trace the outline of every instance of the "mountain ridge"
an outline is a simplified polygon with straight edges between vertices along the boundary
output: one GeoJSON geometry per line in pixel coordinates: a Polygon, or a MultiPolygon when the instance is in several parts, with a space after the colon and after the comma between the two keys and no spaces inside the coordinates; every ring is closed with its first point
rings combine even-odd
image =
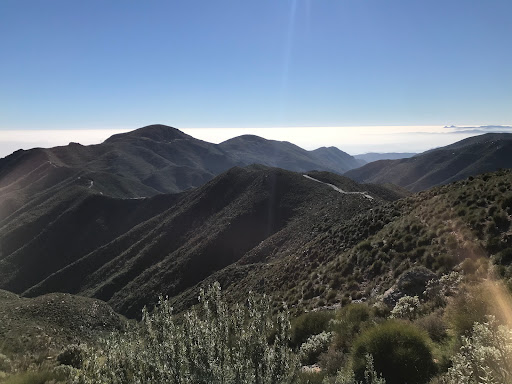
{"type": "Polygon", "coordinates": [[[362,154],[354,155],[353,157],[359,160],[362,160],[368,163],[379,160],[393,160],[412,157],[419,153],[407,153],[405,152],[401,153],[395,152],[383,153],[369,152],[362,154]]]}
{"type": "MultiPolygon", "coordinates": [[[[263,151],[251,145],[256,136],[249,140],[247,135],[232,139],[220,144],[215,144],[196,139],[172,127],[155,124],[125,133],[114,135],[100,144],[85,146],[76,143],[50,148],[36,148],[28,150],[19,150],[0,160],[0,195],[3,188],[17,182],[23,187],[22,179],[39,168],[62,167],[75,171],[75,176],[90,173],[101,173],[113,175],[123,180],[125,185],[124,197],[137,197],[137,193],[144,191],[145,197],[161,193],[175,193],[204,184],[215,176],[234,166],[245,166],[256,162],[296,171],[325,170],[341,173],[358,165],[350,155],[339,159],[338,165],[331,162],[325,164],[322,158],[288,142],[280,142],[258,138],[257,142],[263,147],[263,151]]],[[[37,172],[43,178],[49,173],[47,168],[45,172],[37,172]]],[[[112,193],[107,189],[100,191],[106,194],[112,193]]],[[[120,190],[115,193],[124,193],[120,190]]]]}
{"type": "Polygon", "coordinates": [[[465,139],[450,145],[428,151],[410,158],[395,160],[381,160],[367,164],[359,168],[348,171],[344,175],[358,182],[382,183],[386,182],[396,184],[415,192],[427,189],[434,186],[446,184],[483,173],[495,171],[501,168],[512,168],[512,134],[506,133],[490,133],[465,139]]]}
{"type": "Polygon", "coordinates": [[[142,199],[114,199],[108,196],[84,195],[62,214],[54,216],[50,224],[35,230],[30,239],[22,236],[24,225],[20,225],[21,232],[15,239],[7,232],[2,242],[4,255],[0,260],[0,284],[3,288],[29,296],[35,296],[49,292],[60,291],[94,297],[107,301],[116,310],[130,316],[139,316],[142,306],[156,298],[155,291],[174,296],[194,286],[211,275],[236,263],[245,263],[250,269],[270,256],[275,234],[285,231],[291,242],[300,232],[303,239],[308,237],[310,223],[323,220],[320,212],[336,203],[340,220],[387,201],[396,199],[404,195],[380,186],[361,186],[342,176],[328,173],[310,173],[315,179],[322,178],[348,192],[358,191],[371,194],[373,199],[366,198],[361,194],[342,194],[324,184],[308,180],[303,174],[259,165],[232,168],[201,187],[178,195],[163,195],[142,199]],[[261,250],[249,257],[255,247],[261,250]]]}

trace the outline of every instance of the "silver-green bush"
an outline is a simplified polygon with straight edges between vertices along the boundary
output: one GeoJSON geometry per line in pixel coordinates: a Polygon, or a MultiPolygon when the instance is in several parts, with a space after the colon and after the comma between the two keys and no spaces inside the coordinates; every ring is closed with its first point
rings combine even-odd
{"type": "Polygon", "coordinates": [[[462,337],[462,345],[459,352],[453,357],[453,365],[442,378],[441,382],[448,384],[466,384],[489,383],[508,383],[512,382],[512,330],[507,327],[498,325],[494,317],[490,316],[487,322],[474,324],[472,333],[470,337],[462,337]]]}
{"type": "Polygon", "coordinates": [[[407,319],[412,321],[419,316],[421,308],[420,309],[421,304],[418,296],[410,297],[412,296],[405,296],[400,299],[392,310],[390,316],[392,318],[407,319]]]}
{"type": "Polygon", "coordinates": [[[314,335],[308,338],[306,342],[302,344],[299,350],[299,358],[302,364],[313,364],[321,353],[327,351],[328,348],[334,336],[334,332],[325,332],[325,331],[317,335],[314,335]]]}
{"type": "Polygon", "coordinates": [[[237,305],[231,308],[222,300],[220,285],[216,282],[211,288],[201,292],[198,306],[178,317],[173,315],[172,308],[167,300],[161,298],[159,304],[151,314],[144,309],[141,323],[131,331],[114,337],[107,341],[102,351],[91,351],[75,381],[83,384],[110,383],[115,384],[119,383],[224,384],[280,384],[291,383],[296,372],[297,364],[288,346],[290,335],[290,325],[287,310],[281,312],[276,319],[272,319],[270,301],[266,296],[258,300],[253,294],[249,295],[246,306],[237,305]],[[274,341],[269,342],[270,335],[274,341]]]}

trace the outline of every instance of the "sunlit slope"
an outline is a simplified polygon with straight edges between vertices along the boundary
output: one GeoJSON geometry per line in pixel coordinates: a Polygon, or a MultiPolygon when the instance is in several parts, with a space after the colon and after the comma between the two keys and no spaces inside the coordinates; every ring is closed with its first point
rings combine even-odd
{"type": "MultiPolygon", "coordinates": [[[[340,220],[336,210],[329,208],[321,211],[322,221],[309,221],[311,234],[304,237],[302,242],[292,241],[294,231],[277,233],[270,241],[255,248],[242,260],[235,265],[212,276],[211,281],[218,280],[226,287],[230,295],[238,300],[242,299],[241,293],[250,290],[262,291],[273,295],[278,303],[284,299],[292,308],[312,308],[377,297],[393,286],[400,275],[414,267],[425,267],[439,275],[457,268],[469,273],[480,270],[487,274],[486,261],[497,264],[496,271],[510,285],[512,281],[512,172],[500,171],[495,173],[482,175],[416,194],[389,204],[374,207],[370,210],[365,210],[347,220],[340,220]],[[263,261],[259,265],[254,260],[263,261]]],[[[176,299],[177,304],[187,298],[191,301],[196,292],[192,290],[176,299]]]]}
{"type": "Polygon", "coordinates": [[[372,183],[391,183],[399,185],[413,191],[421,191],[437,185],[447,184],[470,176],[493,171],[503,168],[512,168],[512,134],[500,133],[490,133],[469,138],[448,146],[432,150],[407,159],[378,161],[367,164],[362,167],[348,171],[344,174],[357,182],[372,183]]]}
{"type": "Polygon", "coordinates": [[[126,320],[117,314],[106,304],[98,300],[65,294],[49,294],[34,298],[24,298],[9,292],[0,290],[0,337],[2,341],[0,348],[1,352],[10,356],[18,355],[27,360],[38,356],[44,358],[54,358],[65,346],[75,343],[79,344],[95,341],[102,337],[106,337],[111,331],[123,329],[126,320]]]}
{"type": "Polygon", "coordinates": [[[2,287],[31,296],[47,292],[58,291],[83,294],[109,301],[117,311],[132,316],[137,316],[142,306],[154,301],[160,293],[174,296],[199,283],[212,274],[242,260],[257,263],[262,262],[257,249],[266,249],[264,259],[288,245],[272,243],[279,232],[292,243],[302,243],[315,234],[311,230],[312,224],[322,222],[328,211],[334,209],[337,219],[343,221],[359,213],[403,195],[382,187],[363,188],[350,180],[338,175],[332,176],[340,187],[349,192],[368,192],[373,198],[367,198],[361,193],[343,194],[325,184],[307,179],[301,174],[273,168],[255,166],[247,168],[233,168],[200,188],[182,194],[178,197],[164,196],[141,200],[119,200],[96,197],[87,199],[67,215],[60,217],[40,237],[5,258],[1,267],[10,268],[12,272],[3,276],[2,287]],[[39,265],[35,273],[29,265],[39,265]]]}

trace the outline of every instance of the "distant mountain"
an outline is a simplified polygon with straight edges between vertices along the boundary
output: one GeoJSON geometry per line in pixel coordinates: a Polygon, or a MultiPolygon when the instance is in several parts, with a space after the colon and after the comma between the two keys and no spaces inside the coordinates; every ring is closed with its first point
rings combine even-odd
{"type": "Polygon", "coordinates": [[[347,172],[345,175],[358,182],[369,183],[391,183],[399,185],[413,191],[425,190],[434,186],[445,184],[479,174],[512,167],[512,134],[504,133],[490,133],[469,138],[447,146],[431,150],[407,159],[395,160],[384,160],[373,162],[347,172]]]}
{"type": "Polygon", "coordinates": [[[127,133],[115,135],[98,145],[84,146],[74,143],[64,146],[47,149],[37,148],[25,151],[20,150],[0,160],[0,221],[36,198],[42,201],[53,196],[69,186],[81,187],[89,194],[100,193],[108,196],[126,198],[148,197],[161,193],[175,193],[202,185],[217,175],[235,166],[243,166],[255,163],[279,167],[295,171],[325,170],[340,173],[358,166],[358,162],[350,156],[334,148],[329,149],[329,156],[322,155],[321,151],[309,152],[290,143],[268,140],[254,136],[243,136],[229,140],[219,145],[198,140],[174,128],[161,125],[152,125],[127,133]]]}
{"type": "Polygon", "coordinates": [[[334,147],[327,148],[323,147],[313,151],[307,151],[291,143],[264,139],[260,137],[252,135],[244,135],[226,141],[218,145],[220,148],[231,155],[239,163],[244,165],[255,164],[260,164],[272,167],[276,167],[299,172],[315,170],[323,170],[338,173],[342,173],[347,170],[355,168],[361,165],[358,161],[346,153],[334,147]]]}
{"type": "Polygon", "coordinates": [[[353,157],[359,160],[363,160],[366,164],[367,163],[380,160],[393,160],[407,158],[417,155],[417,153],[367,153],[363,154],[355,155],[353,157]]]}
{"type": "Polygon", "coordinates": [[[342,164],[344,164],[344,168],[347,168],[347,170],[359,167],[364,164],[364,162],[342,151],[335,147],[322,147],[310,152],[315,156],[320,159],[325,164],[335,170],[342,164]]]}
{"type": "MultiPolygon", "coordinates": [[[[160,292],[172,297],[183,294],[204,280],[236,265],[246,265],[241,269],[249,271],[254,267],[260,268],[280,250],[290,250],[316,235],[311,226],[325,221],[326,210],[331,211],[341,221],[403,195],[398,191],[378,186],[360,186],[349,179],[330,173],[309,173],[309,179],[298,173],[258,165],[245,168],[234,168],[220,175],[202,187],[176,195],[162,195],[141,199],[119,199],[98,195],[83,195],[79,187],[70,187],[70,194],[62,204],[52,203],[31,211],[35,219],[27,214],[12,220],[12,225],[1,227],[0,288],[30,296],[34,296],[50,292],[69,292],[105,300],[116,310],[129,316],[138,316],[143,305],[154,302],[160,292]],[[328,184],[334,185],[347,193],[342,193],[328,184]]],[[[237,279],[242,277],[235,274],[229,278],[237,279]]]]}

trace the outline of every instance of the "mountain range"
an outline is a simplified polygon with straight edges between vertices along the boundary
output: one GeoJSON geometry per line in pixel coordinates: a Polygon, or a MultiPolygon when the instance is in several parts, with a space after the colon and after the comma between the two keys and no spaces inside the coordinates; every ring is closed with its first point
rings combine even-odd
{"type": "Polygon", "coordinates": [[[512,168],[512,133],[488,133],[482,135],[468,138],[447,146],[427,151],[410,158],[395,160],[382,160],[369,163],[359,168],[346,172],[345,175],[358,182],[365,183],[392,183],[406,188],[414,192],[424,190],[435,186],[449,183],[482,173],[495,171],[501,168],[512,168]]]}
{"type": "MultiPolygon", "coordinates": [[[[101,144],[88,147],[72,143],[64,147],[18,151],[0,161],[0,288],[28,297],[59,291],[105,300],[117,311],[129,317],[139,317],[141,308],[154,302],[159,294],[169,295],[178,309],[194,304],[198,287],[216,280],[231,290],[233,300],[248,289],[285,296],[298,308],[313,300],[324,300],[323,282],[311,283],[310,274],[321,272],[330,276],[327,263],[335,270],[342,268],[336,261],[341,254],[347,254],[351,265],[366,265],[357,257],[370,249],[357,248],[361,242],[409,212],[411,203],[401,198],[411,195],[405,188],[417,190],[506,166],[510,161],[510,134],[483,135],[406,159],[377,161],[347,172],[346,176],[363,181],[394,182],[398,185],[361,184],[341,175],[342,171],[358,165],[358,160],[333,147],[308,152],[290,143],[266,140],[255,136],[241,136],[216,145],[195,139],[171,127],[156,125],[112,137],[101,144]],[[372,176],[372,171],[381,169],[381,177],[372,176]],[[300,294],[293,285],[303,284],[300,294]]],[[[346,282],[339,294],[351,291],[353,300],[362,295],[369,284],[346,282]]],[[[435,270],[443,267],[443,262],[434,267],[431,260],[422,263],[435,270]]],[[[372,245],[371,258],[379,252],[372,245]]],[[[372,277],[362,268],[360,274],[372,277]]],[[[335,295],[329,302],[342,298],[335,295]]],[[[407,230],[399,229],[405,238],[407,230]]]]}
{"type": "Polygon", "coordinates": [[[0,226],[11,214],[33,209],[44,202],[67,199],[56,195],[73,194],[73,201],[82,198],[83,191],[121,198],[132,198],[147,197],[165,193],[175,193],[200,186],[217,175],[235,166],[244,166],[256,163],[297,171],[324,170],[340,174],[361,164],[358,160],[335,148],[322,148],[315,151],[307,151],[290,143],[267,140],[254,136],[242,136],[217,145],[196,139],[174,128],[161,125],[152,125],[124,134],[114,135],[101,144],[85,146],[73,142],[66,146],[43,149],[20,150],[0,160],[0,226]]]}
{"type": "Polygon", "coordinates": [[[404,192],[372,185],[361,186],[344,177],[328,173],[309,173],[307,178],[298,173],[258,165],[245,168],[235,167],[196,189],[178,194],[162,195],[140,199],[118,199],[96,194],[83,196],[77,200],[72,194],[73,203],[67,201],[47,206],[46,212],[38,214],[38,221],[45,224],[18,222],[15,231],[2,227],[2,257],[0,261],[0,287],[29,297],[51,292],[67,292],[98,298],[110,303],[114,309],[128,316],[137,316],[143,306],[156,299],[155,291],[172,297],[180,294],[217,272],[241,263],[248,272],[255,265],[261,267],[275,252],[290,248],[289,243],[306,241],[311,235],[311,225],[323,220],[322,213],[329,207],[336,207],[338,219],[344,220],[385,201],[394,200],[403,196],[404,192]]]}
{"type": "Polygon", "coordinates": [[[407,158],[411,157],[416,155],[418,153],[396,153],[393,152],[389,153],[368,153],[356,155],[353,157],[359,160],[363,160],[366,164],[367,163],[379,160],[393,160],[407,158]]]}

